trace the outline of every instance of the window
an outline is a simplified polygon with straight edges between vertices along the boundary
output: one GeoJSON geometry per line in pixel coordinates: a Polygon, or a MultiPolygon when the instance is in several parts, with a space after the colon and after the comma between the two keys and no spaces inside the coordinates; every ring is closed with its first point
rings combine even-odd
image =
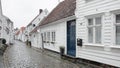
{"type": "Polygon", "coordinates": [[[57,40],[55,39],[56,37],[55,32],[52,32],[52,41],[53,41],[57,40]]]}
{"type": "Polygon", "coordinates": [[[116,45],[120,45],[120,14],[119,14],[117,15],[116,16],[116,21],[115,26],[116,24],[115,29],[116,27],[116,33],[115,31],[116,35],[116,45]]]}
{"type": "Polygon", "coordinates": [[[47,32],[47,40],[50,41],[50,32],[47,32]]]}
{"type": "Polygon", "coordinates": [[[92,18],[88,19],[88,42],[91,43],[95,43],[100,44],[101,42],[101,17],[94,17],[96,18],[92,18]]]}
{"type": "Polygon", "coordinates": [[[46,31],[44,34],[44,41],[46,41],[46,31]]]}

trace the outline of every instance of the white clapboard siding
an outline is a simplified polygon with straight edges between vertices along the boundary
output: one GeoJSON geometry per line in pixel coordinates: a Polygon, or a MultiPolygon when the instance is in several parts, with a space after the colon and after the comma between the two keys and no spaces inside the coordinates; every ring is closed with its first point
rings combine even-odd
{"type": "Polygon", "coordinates": [[[56,39],[55,44],[48,43],[44,43],[44,48],[58,52],[59,52],[59,47],[61,46],[65,46],[66,49],[66,21],[63,21],[61,22],[54,23],[54,22],[43,26],[39,29],[41,29],[41,33],[48,32],[52,32],[53,30],[56,34],[56,39]]]}
{"type": "Polygon", "coordinates": [[[119,11],[120,9],[120,0],[94,0],[90,2],[85,2],[85,0],[76,0],[76,13],[75,13],[77,18],[76,23],[77,25],[76,30],[77,30],[76,34],[77,38],[79,38],[83,39],[83,47],[81,47],[77,46],[77,55],[76,55],[77,57],[86,59],[95,61],[111,65],[120,67],[120,60],[119,56],[120,58],[119,52],[120,54],[120,46],[116,46],[115,43],[114,32],[115,34],[114,23],[115,23],[114,18],[115,20],[114,14],[115,16],[114,11],[119,11]],[[101,15],[102,19],[102,43],[100,44],[89,44],[87,40],[88,40],[88,36],[87,21],[87,17],[95,16],[97,15],[101,15]]]}

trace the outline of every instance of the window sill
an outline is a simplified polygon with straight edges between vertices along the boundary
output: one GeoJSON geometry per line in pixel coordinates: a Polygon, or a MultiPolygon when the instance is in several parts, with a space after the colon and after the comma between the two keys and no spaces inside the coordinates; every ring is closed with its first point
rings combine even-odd
{"type": "Polygon", "coordinates": [[[88,46],[92,46],[99,47],[103,47],[105,46],[101,44],[97,44],[87,43],[83,45],[88,46]]]}
{"type": "Polygon", "coordinates": [[[118,49],[116,48],[120,49],[120,45],[113,45],[115,46],[111,45],[112,46],[107,45],[97,44],[87,43],[83,45],[87,46],[100,47],[109,47],[111,48],[118,49]]]}
{"type": "Polygon", "coordinates": [[[116,45],[114,46],[109,46],[112,48],[118,48],[119,50],[120,46],[120,45],[116,45]]]}

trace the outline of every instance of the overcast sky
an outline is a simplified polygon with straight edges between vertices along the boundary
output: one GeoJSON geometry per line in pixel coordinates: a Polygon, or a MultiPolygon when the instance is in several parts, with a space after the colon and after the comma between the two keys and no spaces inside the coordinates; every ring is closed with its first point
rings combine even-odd
{"type": "Polygon", "coordinates": [[[31,20],[39,13],[39,9],[46,9],[46,8],[50,11],[54,8],[56,8],[54,7],[58,4],[58,0],[1,0],[2,2],[2,6],[3,14],[11,19],[14,23],[14,27],[16,28],[16,27],[20,28],[21,26],[25,26],[29,23],[30,23],[31,20]]]}

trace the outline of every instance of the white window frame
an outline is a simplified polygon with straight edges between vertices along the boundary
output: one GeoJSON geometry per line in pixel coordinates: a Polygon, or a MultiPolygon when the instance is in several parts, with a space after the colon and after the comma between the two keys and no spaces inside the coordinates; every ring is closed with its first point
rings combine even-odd
{"type": "Polygon", "coordinates": [[[43,35],[43,39],[45,42],[47,38],[46,34],[48,33],[44,32],[43,35]]]}
{"type": "Polygon", "coordinates": [[[51,33],[51,38],[52,42],[55,42],[56,40],[56,33],[57,32],[53,31],[51,33]]]}
{"type": "Polygon", "coordinates": [[[50,32],[47,32],[47,41],[51,42],[50,41],[51,36],[50,38],[50,32]]]}
{"type": "Polygon", "coordinates": [[[93,17],[87,18],[87,30],[88,30],[87,33],[87,39],[88,43],[92,44],[102,44],[102,17],[101,15],[99,16],[93,17]],[[98,27],[100,26],[101,28],[101,43],[96,43],[96,34],[95,36],[96,32],[95,34],[96,26],[98,27]],[[90,27],[94,28],[93,29],[93,42],[91,43],[89,41],[89,33],[88,32],[90,27]],[[101,19],[101,24],[97,25],[99,24],[96,25],[95,22],[96,24],[95,19],[98,17],[100,17],[101,19]],[[88,22],[89,19],[93,19],[93,25],[89,25],[89,20],[88,22]]]}
{"type": "Polygon", "coordinates": [[[114,40],[114,45],[119,46],[120,46],[120,45],[117,45],[116,40],[116,26],[120,26],[120,23],[117,23],[116,20],[116,15],[120,15],[118,14],[114,14],[114,38],[115,42],[114,40]]]}

